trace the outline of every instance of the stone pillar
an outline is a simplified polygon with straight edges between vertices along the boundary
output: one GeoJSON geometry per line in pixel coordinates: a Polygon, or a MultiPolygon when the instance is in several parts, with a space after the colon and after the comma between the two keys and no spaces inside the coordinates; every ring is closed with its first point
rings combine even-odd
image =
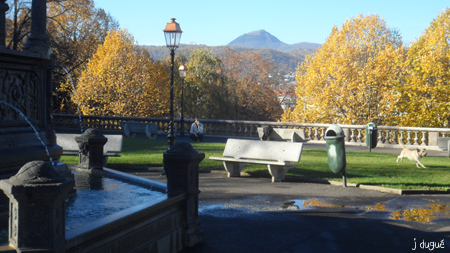
{"type": "Polygon", "coordinates": [[[18,252],[65,252],[65,201],[68,194],[73,188],[75,184],[72,179],[67,179],[57,173],[51,163],[42,161],[33,161],[24,165],[16,175],[7,180],[0,180],[0,187],[10,200],[9,209],[9,244],[18,252]]]}
{"type": "Polygon", "coordinates": [[[103,148],[107,141],[107,138],[97,129],[93,128],[89,128],[80,136],[74,137],[78,144],[80,154],[79,155],[79,163],[78,167],[89,169],[103,169],[105,162],[103,148]]]}
{"type": "Polygon", "coordinates": [[[49,57],[52,53],[48,40],[46,33],[46,20],[47,16],[46,13],[47,9],[46,6],[47,0],[32,0],[32,4],[31,17],[32,18],[31,25],[31,34],[23,50],[30,51],[40,53],[45,56],[49,57]]]}
{"type": "Polygon", "coordinates": [[[428,146],[436,146],[438,145],[437,140],[439,136],[439,132],[428,132],[428,146]]]}
{"type": "Polygon", "coordinates": [[[169,151],[163,153],[164,161],[164,168],[167,177],[168,197],[173,197],[182,194],[186,194],[186,205],[187,225],[185,238],[186,238],[185,243],[187,247],[192,247],[199,243],[203,242],[203,233],[199,227],[200,223],[198,219],[198,196],[200,192],[199,187],[199,163],[205,158],[205,154],[197,152],[188,142],[176,142],[169,151]]]}

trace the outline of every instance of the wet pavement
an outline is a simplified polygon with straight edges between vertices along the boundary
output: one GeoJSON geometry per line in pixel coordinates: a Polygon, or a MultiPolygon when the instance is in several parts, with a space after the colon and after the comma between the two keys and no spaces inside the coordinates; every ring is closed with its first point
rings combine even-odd
{"type": "MultiPolygon", "coordinates": [[[[446,194],[434,195],[430,194],[410,195],[400,195],[368,190],[350,186],[345,188],[337,185],[303,182],[292,180],[285,182],[271,183],[270,178],[257,178],[244,173],[238,178],[228,178],[224,170],[200,173],[199,217],[204,234],[204,243],[185,252],[361,252],[450,252],[450,195],[446,194]]],[[[163,168],[149,168],[143,170],[127,171],[134,174],[164,182],[165,176],[160,177],[163,168]]],[[[434,156],[445,156],[446,152],[435,151],[434,156]]],[[[400,153],[400,149],[384,150],[384,152],[400,153]]],[[[363,148],[353,148],[357,151],[363,148]]]]}
{"type": "MultiPolygon", "coordinates": [[[[345,187],[326,184],[294,182],[271,183],[270,178],[256,178],[243,173],[240,178],[228,178],[224,171],[215,171],[208,173],[200,173],[199,217],[204,234],[204,243],[186,252],[397,252],[424,251],[429,251],[433,243],[433,252],[450,252],[450,195],[398,195],[362,189],[355,187],[345,187]],[[441,246],[446,249],[437,248],[441,246]]],[[[132,173],[155,180],[162,172],[162,168],[145,170],[132,173]]],[[[165,177],[160,177],[158,181],[165,182],[165,177]]]]}

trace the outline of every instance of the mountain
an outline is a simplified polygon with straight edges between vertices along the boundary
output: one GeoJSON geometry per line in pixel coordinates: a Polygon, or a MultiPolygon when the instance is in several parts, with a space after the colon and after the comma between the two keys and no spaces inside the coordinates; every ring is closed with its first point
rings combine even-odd
{"type": "MultiPolygon", "coordinates": [[[[312,49],[297,49],[284,52],[272,49],[261,49],[244,47],[234,46],[218,46],[210,47],[203,45],[190,45],[182,44],[176,51],[176,55],[183,55],[188,58],[192,50],[199,48],[207,48],[211,50],[213,54],[220,55],[228,47],[238,53],[245,51],[252,51],[261,55],[264,59],[268,59],[272,60],[277,69],[282,72],[287,73],[294,72],[299,64],[304,61],[305,55],[312,54],[316,51],[312,49]]],[[[166,59],[170,56],[168,50],[166,46],[143,46],[149,53],[153,59],[158,60],[166,59]]]]}
{"type": "Polygon", "coordinates": [[[316,43],[312,43],[304,42],[293,44],[287,44],[279,40],[279,39],[268,32],[262,29],[257,31],[250,32],[240,36],[234,40],[229,43],[228,46],[236,46],[252,48],[263,49],[272,49],[285,52],[290,50],[301,49],[310,49],[314,50],[318,49],[321,45],[316,43]]]}
{"type": "MultiPolygon", "coordinates": [[[[237,52],[248,51],[252,51],[261,55],[265,59],[273,60],[272,61],[279,71],[286,73],[294,72],[299,64],[301,64],[304,60],[306,55],[314,54],[314,52],[322,45],[315,43],[304,42],[293,44],[287,44],[281,41],[277,38],[264,30],[260,30],[241,35],[226,46],[216,46],[210,47],[203,45],[193,45],[181,44],[175,53],[178,55],[183,55],[188,57],[193,49],[198,48],[208,48],[216,55],[220,55],[228,47],[237,52]]],[[[165,59],[169,57],[169,51],[166,46],[143,46],[155,60],[165,59]]]]}
{"type": "Polygon", "coordinates": [[[287,45],[283,42],[282,42],[277,38],[264,30],[258,30],[260,31],[255,31],[248,33],[242,35],[237,38],[229,43],[228,46],[236,46],[253,48],[266,49],[273,49],[277,50],[287,45]]]}

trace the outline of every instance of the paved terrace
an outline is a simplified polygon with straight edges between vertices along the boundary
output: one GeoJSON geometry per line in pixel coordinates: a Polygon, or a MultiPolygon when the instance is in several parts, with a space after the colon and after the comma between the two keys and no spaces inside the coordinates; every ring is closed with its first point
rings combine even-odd
{"type": "MultiPolygon", "coordinates": [[[[244,174],[239,178],[227,178],[226,171],[200,172],[200,200],[199,215],[204,233],[204,243],[186,252],[350,252],[450,252],[450,194],[431,194],[401,195],[364,189],[352,186],[346,188],[336,185],[296,181],[290,178],[281,183],[271,183],[269,178],[257,178],[244,174]],[[419,221],[410,221],[406,219],[415,219],[419,221]]],[[[165,182],[162,168],[149,168],[144,170],[127,171],[140,176],[165,182]]],[[[400,154],[400,149],[382,148],[376,148],[371,151],[400,154]]],[[[348,151],[367,151],[367,147],[345,146],[348,151]]],[[[430,150],[429,155],[446,157],[447,152],[430,150]]],[[[324,144],[306,144],[303,148],[325,148],[324,144]]],[[[205,138],[205,141],[223,141],[223,139],[212,139],[205,138]]],[[[176,141],[187,140],[178,137],[176,141]]]]}

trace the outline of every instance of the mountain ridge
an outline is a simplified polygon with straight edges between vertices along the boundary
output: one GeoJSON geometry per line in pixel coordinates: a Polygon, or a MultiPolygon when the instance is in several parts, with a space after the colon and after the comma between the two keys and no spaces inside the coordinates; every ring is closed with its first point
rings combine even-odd
{"type": "Polygon", "coordinates": [[[231,46],[237,46],[262,49],[267,48],[277,50],[285,52],[286,51],[298,49],[310,49],[317,50],[322,44],[315,43],[303,42],[292,44],[288,44],[283,42],[276,37],[271,34],[263,29],[255,31],[253,31],[242,35],[238,37],[226,45],[231,46]]]}
{"type": "MultiPolygon", "coordinates": [[[[314,54],[315,52],[322,44],[303,42],[292,44],[287,44],[281,41],[277,38],[264,30],[258,30],[240,36],[225,46],[215,46],[197,45],[181,44],[177,50],[177,54],[182,54],[189,56],[192,50],[198,48],[207,48],[211,49],[212,53],[219,56],[228,47],[237,52],[250,51],[260,54],[263,58],[272,60],[278,71],[286,73],[295,72],[297,66],[303,62],[306,55],[314,54]]],[[[160,60],[169,57],[168,51],[166,46],[143,46],[155,60],[160,60]]]]}

